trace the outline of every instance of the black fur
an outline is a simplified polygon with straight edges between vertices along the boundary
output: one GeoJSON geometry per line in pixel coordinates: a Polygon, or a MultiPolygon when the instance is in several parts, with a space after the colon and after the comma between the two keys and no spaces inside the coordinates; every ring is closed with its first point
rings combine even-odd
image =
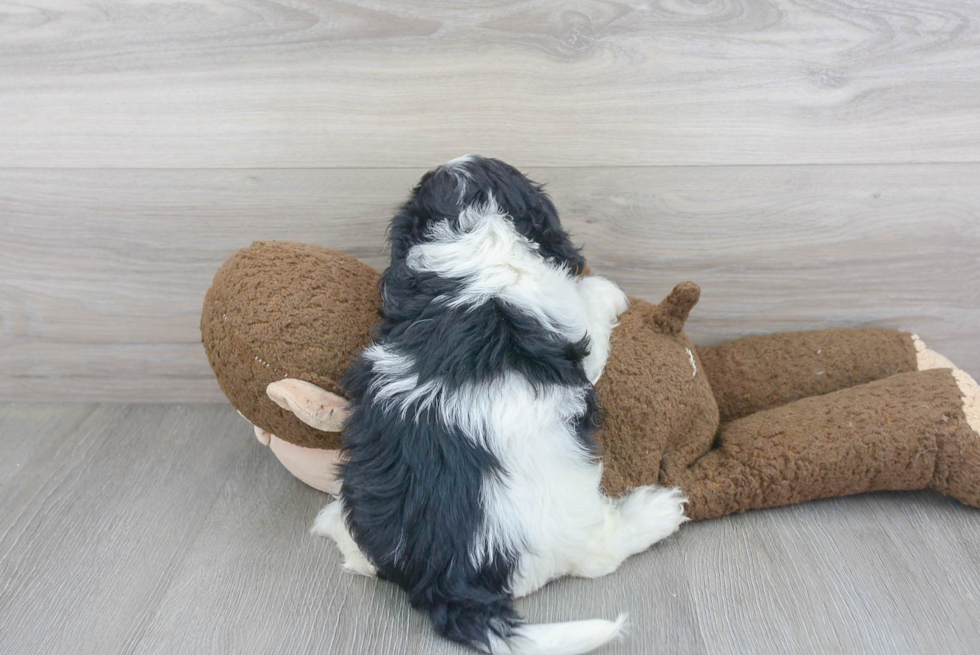
{"type": "MultiPolygon", "coordinates": [[[[438,633],[455,641],[487,649],[491,633],[506,640],[521,623],[512,606],[510,583],[518,553],[497,551],[478,567],[469,556],[478,529],[482,523],[481,486],[487,475],[507,476],[494,455],[442,421],[433,407],[405,416],[377,400],[371,361],[361,356],[343,381],[353,410],[344,432],[343,496],[346,522],[356,542],[381,575],[407,590],[413,606],[427,611],[438,633]]],[[[521,234],[540,245],[538,253],[578,274],[584,266],[583,258],[561,226],[555,208],[543,190],[511,166],[492,159],[474,158],[465,165],[465,177],[451,167],[439,167],[423,177],[390,225],[391,264],[382,277],[384,312],[375,342],[412,357],[420,385],[437,377],[449,390],[516,370],[534,385],[557,384],[589,388],[587,411],[575,425],[582,444],[595,453],[596,447],[591,435],[598,421],[598,406],[582,365],[588,342],[570,343],[514,307],[492,299],[480,305],[452,308],[434,298],[457,295],[463,281],[414,271],[404,261],[410,248],[426,240],[429,227],[438,221],[456,222],[462,208],[494,198],[521,234]]]]}

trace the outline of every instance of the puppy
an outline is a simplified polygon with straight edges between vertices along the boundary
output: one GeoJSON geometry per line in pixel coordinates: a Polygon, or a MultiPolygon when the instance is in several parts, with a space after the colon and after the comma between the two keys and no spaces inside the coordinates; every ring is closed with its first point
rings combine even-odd
{"type": "Polygon", "coordinates": [[[603,370],[616,317],[627,308],[626,296],[612,283],[598,276],[580,278],[585,262],[561,226],[554,205],[540,188],[511,166],[496,160],[467,155],[425,174],[390,225],[391,266],[382,274],[383,318],[374,343],[361,354],[343,382],[353,409],[344,430],[341,494],[318,515],[313,531],[335,539],[350,570],[391,580],[407,591],[412,605],[427,612],[436,630],[446,638],[492,653],[585,653],[617,636],[625,618],[531,625],[518,618],[511,601],[563,575],[595,577],[614,571],[623,560],[673,533],[684,520],[683,499],[676,489],[643,487],[615,501],[600,492],[601,467],[593,435],[599,415],[594,387],[603,370]]]}

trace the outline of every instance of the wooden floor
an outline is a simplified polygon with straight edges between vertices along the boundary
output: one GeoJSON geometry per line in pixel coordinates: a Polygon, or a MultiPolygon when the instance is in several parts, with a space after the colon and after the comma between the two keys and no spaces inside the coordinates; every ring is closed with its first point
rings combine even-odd
{"type": "MultiPolygon", "coordinates": [[[[286,239],[333,247],[381,268],[385,223],[424,170],[469,151],[506,159],[545,184],[592,266],[637,296],[656,302],[678,281],[695,279],[704,291],[686,329],[702,345],[763,332],[849,326],[882,326],[912,330],[977,378],[980,373],[980,2],[974,0],[304,0],[16,0],[0,4],[0,404],[0,480],[0,653],[463,653],[433,638],[425,622],[390,585],[342,574],[333,545],[306,533],[325,497],[295,481],[260,447],[218,389],[200,343],[198,324],[203,297],[220,262],[256,239],[286,239]]],[[[562,580],[518,603],[523,616],[538,622],[631,614],[631,634],[607,653],[980,653],[980,513],[929,493],[895,493],[821,502],[691,525],[602,581],[562,580]]]]}
{"type": "MultiPolygon", "coordinates": [[[[329,497],[297,482],[259,445],[242,419],[224,405],[11,404],[0,406],[0,508],[0,653],[243,653],[428,654],[468,652],[435,638],[425,620],[393,585],[342,572],[333,542],[307,534],[313,517],[329,497]]],[[[522,615],[537,622],[630,615],[630,634],[602,653],[974,653],[980,651],[980,513],[936,494],[909,492],[870,495],[757,512],[691,525],[601,580],[561,580],[517,603],[522,615]]]]}

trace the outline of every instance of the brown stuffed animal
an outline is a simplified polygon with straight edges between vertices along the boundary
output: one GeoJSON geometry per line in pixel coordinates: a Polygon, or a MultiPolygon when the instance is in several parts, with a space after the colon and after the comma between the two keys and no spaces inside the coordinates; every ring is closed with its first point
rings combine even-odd
{"type": "MultiPolygon", "coordinates": [[[[937,489],[971,506],[980,506],[980,386],[969,376],[911,334],[887,329],[840,329],[749,337],[714,347],[695,348],[681,330],[700,293],[696,283],[680,283],[659,306],[635,298],[612,335],[611,352],[597,390],[604,419],[597,436],[604,463],[603,487],[613,496],[640,485],[679,486],[689,498],[686,512],[695,521],[748,510],[878,490],[937,489]]],[[[285,242],[262,242],[239,251],[220,268],[206,297],[201,326],[204,345],[220,385],[234,406],[255,426],[256,434],[298,478],[319,489],[337,493],[336,466],[346,403],[337,384],[355,354],[368,344],[381,307],[377,272],[349,257],[324,248],[285,242]]]]}

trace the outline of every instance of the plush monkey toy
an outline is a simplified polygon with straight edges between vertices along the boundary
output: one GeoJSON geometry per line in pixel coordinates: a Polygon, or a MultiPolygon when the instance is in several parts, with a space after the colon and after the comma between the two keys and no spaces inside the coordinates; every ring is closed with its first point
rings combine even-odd
{"type": "MultiPolygon", "coordinates": [[[[889,329],[838,329],[747,337],[723,345],[697,348],[681,330],[700,293],[696,283],[679,284],[658,306],[635,298],[612,335],[610,357],[596,387],[604,421],[596,436],[604,465],[603,487],[611,496],[648,483],[680,487],[690,500],[685,512],[695,521],[748,510],[879,490],[936,489],[972,506],[980,507],[980,388],[972,378],[911,334],[889,329]]],[[[295,476],[320,490],[337,493],[336,465],[346,407],[339,381],[357,352],[370,343],[372,328],[381,320],[378,272],[352,258],[324,248],[286,242],[259,242],[236,253],[220,268],[206,297],[201,324],[203,343],[220,386],[234,406],[254,425],[256,434],[295,476]]]]}

